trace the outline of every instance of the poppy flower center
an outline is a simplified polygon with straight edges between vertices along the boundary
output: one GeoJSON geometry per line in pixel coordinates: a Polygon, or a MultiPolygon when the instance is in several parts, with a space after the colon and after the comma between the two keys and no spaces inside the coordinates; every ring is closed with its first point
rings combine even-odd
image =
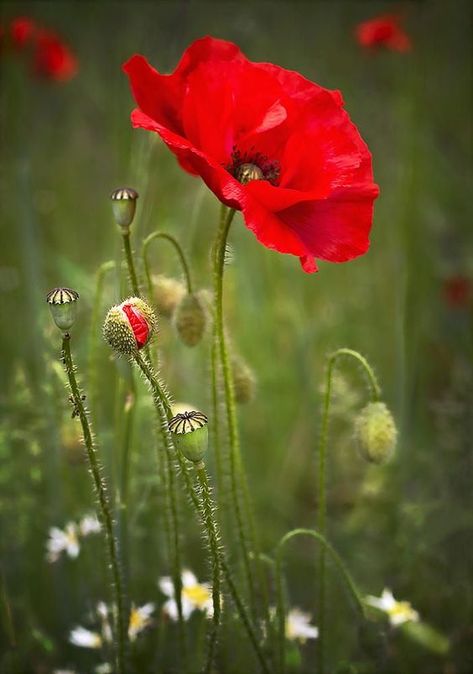
{"type": "Polygon", "coordinates": [[[259,152],[252,150],[243,153],[234,146],[231,156],[231,163],[226,168],[232,176],[244,185],[254,180],[266,180],[277,187],[279,182],[280,172],[279,162],[271,159],[259,152]]]}

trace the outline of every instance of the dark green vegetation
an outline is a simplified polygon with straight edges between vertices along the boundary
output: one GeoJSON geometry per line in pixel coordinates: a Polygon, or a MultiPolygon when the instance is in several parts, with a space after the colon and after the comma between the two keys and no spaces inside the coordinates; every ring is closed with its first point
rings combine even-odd
{"type": "MultiPolygon", "coordinates": [[[[129,381],[127,368],[118,369],[99,333],[90,335],[97,266],[107,260],[120,260],[120,239],[112,219],[109,192],[118,185],[129,184],[141,193],[131,239],[138,254],[143,237],[158,228],[176,235],[191,259],[195,289],[211,286],[209,254],[220,207],[200,181],[183,173],[167,149],[147,132],[130,129],[131,99],[121,65],[133,52],[143,52],[159,69],[172,70],[184,47],[194,38],[209,33],[236,41],[251,59],[277,62],[345,95],[346,107],[371,148],[381,195],[376,204],[371,251],[347,265],[321,264],[318,275],[305,276],[295,258],[278,255],[260,246],[237,215],[230,235],[233,262],[225,269],[226,316],[234,344],[254,369],[258,381],[255,400],[239,408],[241,441],[263,551],[272,556],[276,543],[289,528],[317,526],[316,449],[319,435],[326,356],[341,345],[361,351],[375,368],[400,432],[397,452],[388,466],[367,466],[356,453],[352,439],[353,417],[369,398],[363,374],[349,361],[340,361],[329,440],[328,536],[364,593],[379,595],[385,585],[413,604],[424,620],[451,639],[450,653],[441,656],[411,641],[402,632],[361,621],[332,563],[328,562],[328,671],[367,674],[465,674],[473,668],[472,506],[472,305],[452,306],[445,300],[444,283],[450,276],[473,276],[471,221],[471,9],[467,1],[405,2],[406,25],[415,45],[411,54],[362,52],[351,37],[355,23],[390,8],[387,2],[87,2],[2,2],[0,22],[23,13],[57,29],[70,41],[80,61],[80,74],[64,86],[35,81],[13,60],[1,60],[0,250],[1,362],[0,381],[1,673],[40,674],[68,667],[87,673],[100,658],[67,642],[71,627],[89,624],[86,617],[99,600],[109,600],[101,543],[96,536],[84,541],[78,560],[63,557],[52,565],[44,559],[48,530],[91,511],[92,495],[60,364],[60,335],[50,319],[44,296],[56,284],[80,291],[79,315],[74,332],[75,362],[92,411],[103,461],[114,486],[120,483],[129,381]]],[[[160,481],[156,470],[153,409],[144,385],[139,381],[131,444],[127,563],[130,597],[138,604],[163,602],[155,581],[170,572],[165,554],[160,481]]],[[[177,398],[210,412],[209,337],[192,350],[179,342],[169,320],[160,321],[162,371],[177,398]]],[[[311,612],[317,625],[316,586],[318,552],[314,540],[299,538],[287,546],[286,567],[290,604],[311,612]]],[[[176,667],[177,629],[172,624],[164,637],[160,626],[143,634],[132,649],[139,674],[176,667]]],[[[201,531],[182,497],[184,563],[202,579],[210,578],[201,531]]],[[[257,670],[242,627],[237,632],[226,616],[221,643],[234,665],[220,671],[235,674],[257,670]]],[[[176,257],[165,241],[157,241],[150,250],[154,272],[180,276],[176,257]]],[[[204,623],[195,613],[189,624],[196,672],[201,665],[204,623]]],[[[108,307],[125,295],[113,271],[106,278],[99,325],[108,307]]],[[[303,672],[314,671],[316,641],[303,648],[303,672]]]]}

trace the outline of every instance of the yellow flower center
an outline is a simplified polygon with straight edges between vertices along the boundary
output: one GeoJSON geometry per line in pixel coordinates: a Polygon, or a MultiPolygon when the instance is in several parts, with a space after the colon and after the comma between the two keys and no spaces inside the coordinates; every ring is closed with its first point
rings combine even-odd
{"type": "Polygon", "coordinates": [[[394,616],[404,616],[407,618],[413,617],[414,612],[410,603],[405,601],[400,602],[396,602],[394,606],[387,611],[389,615],[394,616]]]}
{"type": "Polygon", "coordinates": [[[203,608],[207,604],[211,597],[210,591],[203,585],[198,584],[193,586],[183,587],[182,592],[183,596],[199,608],[203,608]]]}
{"type": "Polygon", "coordinates": [[[130,613],[129,626],[130,630],[139,630],[144,625],[145,621],[142,615],[138,612],[136,608],[132,608],[130,613]]]}

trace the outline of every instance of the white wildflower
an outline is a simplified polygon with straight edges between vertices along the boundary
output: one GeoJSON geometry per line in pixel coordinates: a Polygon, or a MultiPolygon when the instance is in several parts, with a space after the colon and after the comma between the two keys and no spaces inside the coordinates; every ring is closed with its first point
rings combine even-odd
{"type": "MultiPolygon", "coordinates": [[[[212,591],[210,585],[206,583],[199,583],[195,575],[190,570],[183,570],[181,577],[182,581],[182,593],[181,597],[183,617],[186,621],[195,610],[199,610],[205,612],[208,617],[212,617],[213,613],[212,591]]],[[[169,598],[163,606],[163,611],[168,615],[171,620],[178,620],[178,610],[174,590],[174,585],[170,577],[161,577],[158,582],[161,592],[169,598]]]]}
{"type": "Polygon", "coordinates": [[[49,538],[47,542],[47,560],[52,563],[58,560],[62,552],[66,552],[69,557],[74,558],[78,556],[80,549],[77,526],[74,522],[68,522],[64,530],[54,527],[50,528],[49,533],[49,538]]]}
{"type": "Polygon", "coordinates": [[[367,596],[364,601],[369,605],[374,607],[382,611],[387,615],[392,626],[399,626],[406,622],[410,621],[415,622],[419,621],[419,615],[417,611],[413,609],[411,604],[406,601],[396,601],[390,589],[385,588],[382,593],[381,597],[367,596]]]}
{"type": "Polygon", "coordinates": [[[73,644],[80,647],[87,648],[96,649],[101,648],[102,644],[102,637],[96,632],[94,632],[80,626],[78,626],[71,631],[69,637],[69,641],[73,644]]]}

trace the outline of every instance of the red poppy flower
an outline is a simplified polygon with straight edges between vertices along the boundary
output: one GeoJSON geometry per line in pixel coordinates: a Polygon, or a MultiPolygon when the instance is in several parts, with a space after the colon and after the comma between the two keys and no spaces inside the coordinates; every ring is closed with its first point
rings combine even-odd
{"type": "Polygon", "coordinates": [[[356,28],[356,37],[358,42],[361,46],[369,48],[384,47],[391,50],[401,52],[405,52],[410,50],[412,45],[409,37],[401,26],[402,17],[395,15],[383,15],[361,23],[356,28]]]}
{"type": "Polygon", "coordinates": [[[22,50],[30,43],[34,37],[36,32],[36,26],[33,20],[32,20],[27,17],[18,17],[13,19],[10,25],[10,38],[15,49],[22,50]]]}
{"type": "Polygon", "coordinates": [[[39,75],[51,80],[64,82],[70,80],[76,73],[78,69],[78,62],[68,46],[52,31],[42,30],[38,33],[35,47],[34,62],[34,71],[39,75]]]}
{"type": "Polygon", "coordinates": [[[470,279],[462,275],[458,275],[445,279],[443,286],[443,292],[445,300],[450,307],[455,308],[467,308],[471,304],[473,297],[473,287],[470,279]]]}
{"type": "Polygon", "coordinates": [[[247,226],[266,247],[299,256],[305,272],[317,271],[314,257],[340,263],[362,254],[368,250],[374,200],[379,192],[373,181],[370,151],[344,109],[341,93],[325,89],[298,74],[267,63],[252,63],[232,43],[207,37],[194,42],[185,52],[172,75],[162,75],[149,65],[143,56],[135,55],[124,65],[138,108],[132,112],[132,124],[158,133],[187,172],[200,176],[223,203],[242,212],[247,226]]]}

